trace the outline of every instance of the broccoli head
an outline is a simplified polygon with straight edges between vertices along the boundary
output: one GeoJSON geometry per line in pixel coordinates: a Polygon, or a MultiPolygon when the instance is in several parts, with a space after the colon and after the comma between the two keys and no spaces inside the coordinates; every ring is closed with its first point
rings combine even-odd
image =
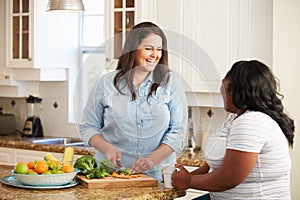
{"type": "Polygon", "coordinates": [[[79,158],[75,161],[74,168],[76,168],[80,169],[82,174],[85,174],[87,171],[97,168],[97,163],[95,159],[92,155],[85,155],[79,158]]]}

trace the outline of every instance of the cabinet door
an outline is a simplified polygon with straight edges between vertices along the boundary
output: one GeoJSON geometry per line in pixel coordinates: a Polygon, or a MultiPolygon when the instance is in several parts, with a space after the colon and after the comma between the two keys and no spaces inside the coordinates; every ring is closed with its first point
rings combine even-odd
{"type": "Polygon", "coordinates": [[[14,149],[8,148],[6,148],[0,147],[0,164],[7,165],[14,165],[15,161],[14,163],[14,149]]]}
{"type": "Polygon", "coordinates": [[[111,0],[106,2],[107,9],[106,30],[106,36],[107,40],[106,49],[106,67],[114,69],[116,65],[116,61],[120,55],[123,46],[125,42],[126,37],[126,33],[135,25],[136,21],[136,14],[137,0],[111,0]]]}
{"type": "Polygon", "coordinates": [[[6,0],[7,12],[7,25],[6,29],[7,39],[6,41],[7,45],[6,57],[7,61],[6,65],[9,67],[16,66],[20,67],[23,66],[28,66],[32,65],[32,31],[33,23],[32,25],[33,19],[33,5],[31,0],[6,0]]]}

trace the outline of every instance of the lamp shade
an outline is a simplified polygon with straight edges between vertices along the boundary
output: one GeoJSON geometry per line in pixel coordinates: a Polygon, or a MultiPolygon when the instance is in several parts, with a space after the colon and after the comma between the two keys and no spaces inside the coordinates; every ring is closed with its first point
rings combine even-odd
{"type": "Polygon", "coordinates": [[[84,10],[84,6],[82,0],[49,0],[46,11],[59,11],[76,12],[83,12],[84,10]]]}

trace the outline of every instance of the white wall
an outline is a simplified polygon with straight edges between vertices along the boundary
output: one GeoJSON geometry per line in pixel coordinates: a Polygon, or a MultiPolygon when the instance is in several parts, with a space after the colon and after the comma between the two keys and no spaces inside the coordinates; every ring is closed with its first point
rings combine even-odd
{"type": "Polygon", "coordinates": [[[285,97],[284,100],[284,104],[286,109],[295,120],[296,129],[294,149],[291,150],[292,164],[291,182],[292,198],[294,200],[300,199],[300,169],[300,147],[299,124],[300,119],[299,104],[300,91],[298,85],[299,85],[300,65],[299,53],[300,51],[300,0],[274,0],[273,5],[274,7],[273,14],[273,66],[274,72],[280,80],[281,90],[285,97]]]}

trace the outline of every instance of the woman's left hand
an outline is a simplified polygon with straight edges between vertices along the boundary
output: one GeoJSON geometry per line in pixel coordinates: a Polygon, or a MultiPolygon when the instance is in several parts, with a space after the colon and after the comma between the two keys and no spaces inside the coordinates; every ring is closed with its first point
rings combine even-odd
{"type": "Polygon", "coordinates": [[[131,168],[131,171],[135,173],[143,173],[143,172],[148,170],[154,167],[154,163],[151,159],[147,158],[140,158],[137,160],[136,161],[131,168]]]}
{"type": "Polygon", "coordinates": [[[172,177],[172,183],[173,187],[177,190],[185,190],[189,188],[190,188],[190,183],[192,176],[182,165],[176,164],[175,163],[175,167],[179,169],[180,170],[176,170],[178,171],[173,172],[172,177]]]}

